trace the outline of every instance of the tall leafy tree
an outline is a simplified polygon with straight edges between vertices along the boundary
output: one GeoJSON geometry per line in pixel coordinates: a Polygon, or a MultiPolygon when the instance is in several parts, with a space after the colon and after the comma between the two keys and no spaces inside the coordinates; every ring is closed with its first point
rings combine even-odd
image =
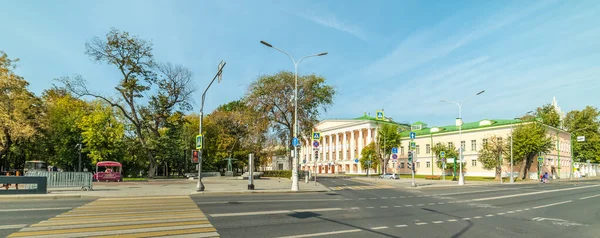
{"type": "Polygon", "coordinates": [[[495,169],[496,179],[499,180],[501,179],[502,165],[505,159],[510,158],[509,149],[510,145],[501,137],[495,136],[491,136],[487,139],[487,143],[483,144],[482,148],[479,150],[478,161],[482,164],[484,169],[489,170],[495,169]]]}
{"type": "MultiPolygon", "coordinates": [[[[440,156],[442,151],[445,153],[445,158],[453,158],[458,161],[459,155],[459,153],[457,149],[454,145],[448,146],[445,144],[441,143],[437,143],[432,147],[432,151],[435,155],[437,159],[436,163],[438,168],[442,169],[443,165],[442,160],[440,156]]],[[[444,170],[454,170],[454,163],[446,163],[446,168],[445,166],[444,170]]],[[[463,172],[465,169],[465,163],[463,163],[463,172]]],[[[457,162],[457,170],[460,168],[457,162]]]]}
{"type": "Polygon", "coordinates": [[[87,156],[92,164],[106,160],[121,161],[124,155],[124,149],[125,125],[117,113],[113,108],[102,101],[95,100],[90,104],[91,109],[85,116],[84,114],[77,123],[78,128],[80,129],[84,145],[83,151],[87,152],[87,156]]]}
{"type": "Polygon", "coordinates": [[[548,153],[553,148],[554,144],[552,138],[547,135],[547,130],[546,125],[539,123],[536,121],[529,121],[531,122],[516,126],[512,133],[513,139],[513,162],[516,164],[521,163],[521,169],[522,179],[527,179],[530,168],[536,157],[541,153],[548,153]]]}
{"type": "Polygon", "coordinates": [[[369,168],[374,169],[375,169],[380,165],[381,157],[380,159],[380,154],[377,150],[376,147],[375,142],[371,142],[366,146],[363,149],[361,153],[361,157],[359,161],[363,169],[369,168]],[[369,159],[370,161],[370,166],[369,163],[369,159]]]}
{"type": "Polygon", "coordinates": [[[535,117],[541,118],[541,121],[545,124],[553,127],[558,128],[561,126],[561,120],[560,116],[552,104],[547,104],[537,108],[535,111],[535,117]]]}
{"type": "Polygon", "coordinates": [[[27,140],[34,136],[40,127],[39,122],[35,119],[41,116],[42,108],[41,101],[31,92],[27,88],[29,84],[25,79],[14,72],[18,59],[10,59],[5,52],[0,51],[0,167],[4,166],[6,167],[10,166],[8,162],[8,153],[13,145],[20,140],[27,140]]]}
{"type": "MultiPolygon", "coordinates": [[[[283,71],[273,75],[267,75],[261,76],[249,86],[246,95],[246,100],[249,106],[262,113],[268,118],[271,128],[279,137],[282,141],[286,141],[289,148],[293,149],[291,142],[293,137],[294,117],[294,74],[291,72],[283,71]]],[[[309,135],[314,126],[318,121],[319,111],[326,111],[333,102],[333,97],[336,91],[333,86],[327,85],[324,77],[313,74],[309,75],[301,75],[298,79],[298,109],[299,135],[309,135]]]]}
{"type": "Polygon", "coordinates": [[[587,106],[582,110],[574,110],[567,113],[564,124],[567,130],[575,136],[585,136],[585,141],[581,142],[573,141],[573,149],[575,161],[582,161],[591,160],[595,162],[600,162],[600,111],[596,108],[591,106],[587,106]]]}
{"type": "Polygon", "coordinates": [[[391,148],[400,146],[401,136],[399,130],[399,126],[387,123],[382,123],[379,128],[376,142],[375,147],[378,154],[378,158],[381,166],[382,171],[385,173],[390,158],[391,152],[391,148]]]}

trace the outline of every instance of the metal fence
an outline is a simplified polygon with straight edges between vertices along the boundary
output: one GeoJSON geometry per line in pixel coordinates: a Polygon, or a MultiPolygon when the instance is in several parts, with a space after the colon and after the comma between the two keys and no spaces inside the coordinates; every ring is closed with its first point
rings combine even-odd
{"type": "Polygon", "coordinates": [[[92,190],[93,183],[92,182],[93,178],[93,174],[89,172],[57,172],[35,171],[26,172],[26,176],[40,176],[47,177],[47,188],[72,187],[81,187],[82,190],[92,190]]]}

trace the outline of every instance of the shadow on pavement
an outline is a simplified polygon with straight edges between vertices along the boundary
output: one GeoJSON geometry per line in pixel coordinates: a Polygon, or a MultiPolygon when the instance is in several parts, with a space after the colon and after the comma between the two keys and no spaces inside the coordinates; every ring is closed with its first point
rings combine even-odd
{"type": "Polygon", "coordinates": [[[316,218],[319,219],[331,222],[350,227],[358,229],[369,232],[387,237],[391,237],[398,238],[401,236],[395,236],[387,234],[370,229],[365,228],[342,222],[334,220],[321,217],[321,214],[310,212],[297,212],[292,214],[288,215],[289,216],[300,219],[316,218]]]}

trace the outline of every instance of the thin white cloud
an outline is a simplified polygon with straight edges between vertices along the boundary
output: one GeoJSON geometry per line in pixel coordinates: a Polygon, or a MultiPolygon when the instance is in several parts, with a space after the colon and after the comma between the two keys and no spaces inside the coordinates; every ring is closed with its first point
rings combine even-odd
{"type": "Polygon", "coordinates": [[[348,33],[366,42],[368,38],[366,33],[360,27],[353,25],[348,24],[343,22],[335,16],[329,13],[325,14],[318,15],[314,13],[308,13],[304,14],[299,14],[299,16],[306,19],[323,26],[331,28],[348,33]]]}

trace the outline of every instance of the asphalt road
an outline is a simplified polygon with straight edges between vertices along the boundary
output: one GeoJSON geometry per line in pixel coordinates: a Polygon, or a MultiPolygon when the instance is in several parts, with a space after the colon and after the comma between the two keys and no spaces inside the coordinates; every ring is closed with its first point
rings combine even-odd
{"type": "Polygon", "coordinates": [[[192,196],[192,198],[204,212],[222,237],[313,237],[317,236],[336,237],[528,237],[598,237],[600,233],[600,182],[594,181],[571,183],[565,182],[545,184],[513,184],[421,189],[404,189],[382,185],[372,184],[339,178],[322,178],[320,182],[337,190],[329,193],[229,196],[192,196]]]}

